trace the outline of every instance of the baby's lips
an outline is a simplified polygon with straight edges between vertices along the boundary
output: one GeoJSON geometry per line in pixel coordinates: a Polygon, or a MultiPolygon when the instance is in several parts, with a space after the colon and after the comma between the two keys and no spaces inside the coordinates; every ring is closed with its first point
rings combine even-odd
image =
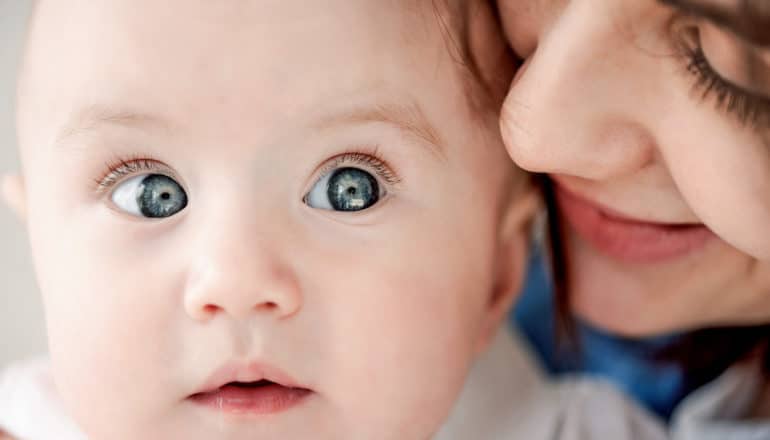
{"type": "Polygon", "coordinates": [[[287,373],[279,368],[269,364],[257,361],[231,361],[216,370],[206,381],[193,395],[209,393],[215,391],[228,384],[236,382],[241,383],[253,383],[261,381],[268,381],[287,388],[310,389],[301,384],[287,373]]]}

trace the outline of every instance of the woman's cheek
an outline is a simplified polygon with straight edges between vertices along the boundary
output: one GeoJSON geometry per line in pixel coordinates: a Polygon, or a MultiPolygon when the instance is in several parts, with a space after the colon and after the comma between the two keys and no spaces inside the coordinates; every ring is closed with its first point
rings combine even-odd
{"type": "Polygon", "coordinates": [[[655,134],[660,152],[679,191],[687,204],[700,220],[723,240],[747,254],[759,259],[770,259],[770,192],[770,139],[760,133],[756,127],[742,125],[724,111],[720,111],[710,102],[701,102],[698,106],[693,105],[695,98],[683,92],[669,98],[670,112],[681,117],[661,121],[655,134]]]}

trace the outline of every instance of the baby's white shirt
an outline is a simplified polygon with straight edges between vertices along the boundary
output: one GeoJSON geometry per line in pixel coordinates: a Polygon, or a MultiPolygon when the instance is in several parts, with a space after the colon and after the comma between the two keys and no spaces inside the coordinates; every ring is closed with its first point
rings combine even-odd
{"type": "Polygon", "coordinates": [[[38,358],[16,363],[0,372],[0,429],[18,439],[29,440],[87,440],[73,420],[68,417],[60,401],[50,374],[49,363],[46,358],[38,358]]]}

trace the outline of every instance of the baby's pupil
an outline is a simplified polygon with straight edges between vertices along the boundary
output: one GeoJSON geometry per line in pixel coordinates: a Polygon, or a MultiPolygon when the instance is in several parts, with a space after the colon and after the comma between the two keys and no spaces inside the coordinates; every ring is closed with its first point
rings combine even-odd
{"type": "Polygon", "coordinates": [[[327,194],[333,209],[339,211],[358,211],[366,209],[378,202],[379,198],[379,186],[377,180],[369,173],[359,169],[353,168],[342,168],[335,171],[329,179],[327,194]]]}
{"type": "Polygon", "coordinates": [[[137,198],[137,202],[141,212],[145,217],[154,218],[162,218],[169,217],[177,213],[186,207],[187,203],[187,196],[181,186],[172,179],[166,176],[154,174],[146,177],[142,182],[142,188],[137,198]]]}

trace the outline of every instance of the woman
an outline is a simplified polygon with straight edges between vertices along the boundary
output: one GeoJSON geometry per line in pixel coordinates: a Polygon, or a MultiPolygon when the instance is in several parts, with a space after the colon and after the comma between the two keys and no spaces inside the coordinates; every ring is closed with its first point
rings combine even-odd
{"type": "MultiPolygon", "coordinates": [[[[584,362],[566,366],[546,326],[532,324],[551,303],[542,290],[526,296],[516,315],[552,370],[592,371],[614,379],[663,417],[673,416],[673,429],[715,432],[713,425],[690,423],[698,417],[749,416],[762,399],[756,363],[741,361],[763,348],[770,336],[766,326],[770,321],[770,4],[769,0],[499,0],[499,8],[512,49],[523,61],[503,110],[502,127],[511,158],[526,169],[548,175],[559,215],[567,271],[562,281],[570,297],[569,306],[578,318],[584,362]],[[742,388],[741,401],[731,400],[730,414],[702,413],[708,399],[730,401],[729,393],[742,388]],[[695,389],[712,380],[712,385],[683,402],[695,389]],[[706,353],[694,364],[687,359],[706,353]],[[735,366],[718,379],[730,364],[735,366]]],[[[757,421],[753,434],[769,427],[757,421]]]]}

